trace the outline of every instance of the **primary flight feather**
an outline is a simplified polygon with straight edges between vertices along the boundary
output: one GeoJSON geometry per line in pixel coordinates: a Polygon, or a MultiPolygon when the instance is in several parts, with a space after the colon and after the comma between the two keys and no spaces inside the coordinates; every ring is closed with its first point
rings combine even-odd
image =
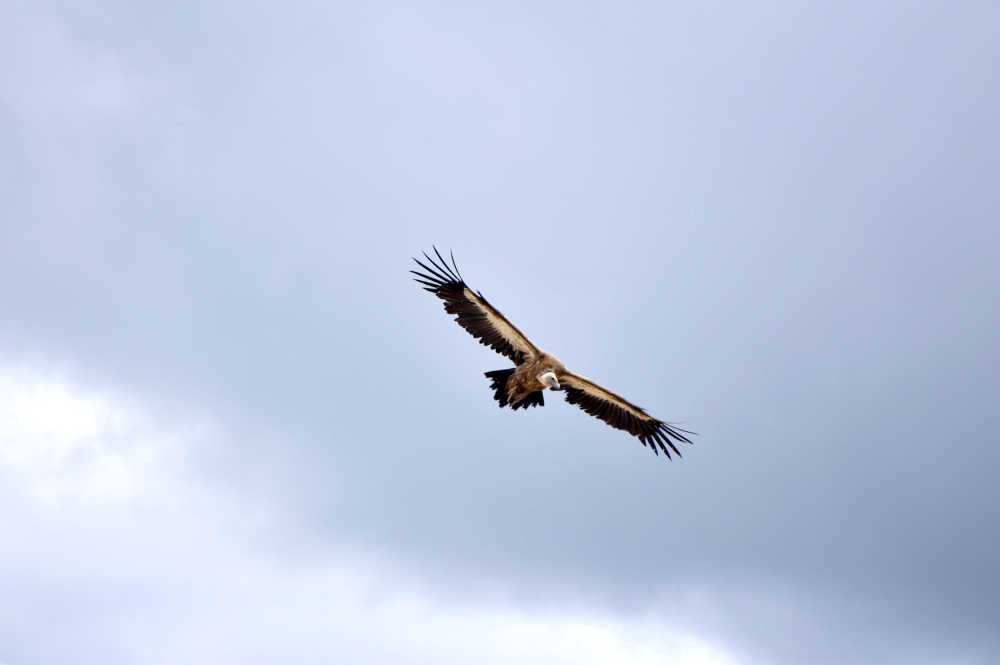
{"type": "Polygon", "coordinates": [[[676,443],[692,443],[685,435],[693,433],[652,417],[639,407],[588,379],[570,371],[555,357],[538,348],[479,293],[471,290],[464,281],[451,254],[451,266],[434,247],[437,260],[423,253],[427,263],[413,259],[423,271],[411,270],[422,287],[443,300],[445,311],[456,316],[458,324],[485,345],[510,359],[516,367],[484,373],[490,380],[494,395],[501,408],[508,405],[513,409],[544,405],[543,393],[546,388],[565,392],[566,400],[614,427],[629,432],[659,455],[658,448],[669,458],[672,452],[680,456],[676,443]]]}

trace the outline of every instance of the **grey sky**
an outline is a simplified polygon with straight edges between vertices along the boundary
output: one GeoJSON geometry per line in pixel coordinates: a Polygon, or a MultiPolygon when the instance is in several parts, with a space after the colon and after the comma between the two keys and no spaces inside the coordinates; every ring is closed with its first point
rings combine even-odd
{"type": "Polygon", "coordinates": [[[465,662],[485,649],[454,634],[491,635],[475,617],[513,611],[549,650],[499,654],[497,662],[563,662],[545,617],[594,618],[637,650],[635,635],[692,635],[739,663],[988,663],[1000,659],[998,432],[998,211],[1000,10],[990,3],[547,4],[527,11],[496,5],[296,3],[289,7],[105,2],[85,10],[72,3],[9,3],[0,10],[0,365],[13,396],[43,377],[127,407],[138,424],[45,433],[8,403],[3,419],[4,536],[0,662],[259,662],[290,653],[305,662],[465,662]],[[580,372],[701,435],[670,464],[554,396],[531,413],[498,411],[481,372],[506,365],[444,316],[439,303],[408,280],[410,257],[433,244],[453,250],[465,277],[534,340],[580,372]],[[30,461],[24,445],[40,436],[86,442],[80,452],[30,461]],[[322,572],[334,568],[355,590],[328,606],[311,590],[342,589],[322,572]],[[439,611],[408,638],[379,627],[439,611]],[[398,605],[368,601],[399,588],[409,595],[398,605]],[[107,471],[104,458],[127,461],[126,477],[107,471]]]}

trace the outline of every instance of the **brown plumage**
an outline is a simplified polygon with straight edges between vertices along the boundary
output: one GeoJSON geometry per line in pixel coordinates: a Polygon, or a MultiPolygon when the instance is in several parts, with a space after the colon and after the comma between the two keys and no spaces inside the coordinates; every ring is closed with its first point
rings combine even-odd
{"type": "Polygon", "coordinates": [[[564,391],[567,401],[616,428],[629,432],[659,455],[658,448],[669,458],[671,451],[680,456],[676,443],[692,443],[685,435],[693,433],[652,417],[641,408],[586,378],[569,371],[558,359],[537,347],[478,292],[473,292],[462,279],[452,254],[450,267],[435,247],[436,260],[424,253],[427,263],[414,259],[424,272],[411,270],[422,287],[443,300],[445,312],[456,315],[455,320],[481,343],[504,355],[515,364],[514,368],[486,372],[500,407],[509,406],[513,409],[544,406],[543,391],[547,388],[564,391]]]}

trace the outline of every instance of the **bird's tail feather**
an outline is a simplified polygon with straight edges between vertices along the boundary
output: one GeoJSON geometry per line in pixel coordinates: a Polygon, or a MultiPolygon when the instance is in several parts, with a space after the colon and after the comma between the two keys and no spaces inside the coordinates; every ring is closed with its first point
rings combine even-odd
{"type": "Polygon", "coordinates": [[[500,408],[510,405],[513,410],[530,406],[544,406],[543,391],[532,392],[518,402],[511,404],[509,401],[506,386],[508,380],[515,370],[515,368],[497,370],[484,373],[491,381],[491,387],[494,391],[494,398],[499,404],[500,408]]]}

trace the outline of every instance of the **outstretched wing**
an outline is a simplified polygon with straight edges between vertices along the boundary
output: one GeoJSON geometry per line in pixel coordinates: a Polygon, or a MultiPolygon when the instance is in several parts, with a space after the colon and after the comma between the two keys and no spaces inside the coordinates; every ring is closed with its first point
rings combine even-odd
{"type": "Polygon", "coordinates": [[[560,374],[558,379],[566,394],[566,401],[575,404],[588,413],[604,421],[614,427],[629,432],[658,454],[657,445],[670,459],[670,449],[679,456],[681,455],[674,442],[692,442],[683,435],[694,433],[671,425],[650,416],[641,408],[586,378],[567,371],[560,374]]]}
{"type": "Polygon", "coordinates": [[[457,315],[456,320],[458,324],[485,345],[511,359],[516,364],[520,364],[527,358],[538,356],[538,349],[512,324],[479,293],[473,291],[465,284],[451,255],[451,266],[442,258],[440,253],[434,248],[439,263],[424,253],[428,265],[416,259],[413,260],[426,272],[409,271],[418,276],[415,280],[444,301],[445,312],[457,315]]]}

